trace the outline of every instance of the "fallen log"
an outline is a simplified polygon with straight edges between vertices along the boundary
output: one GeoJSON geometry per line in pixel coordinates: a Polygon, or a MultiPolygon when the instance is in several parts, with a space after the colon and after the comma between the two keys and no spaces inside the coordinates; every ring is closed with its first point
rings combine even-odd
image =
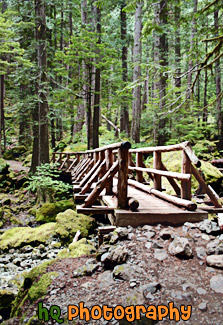
{"type": "Polygon", "coordinates": [[[154,189],[147,186],[136,181],[128,179],[128,184],[133,186],[141,190],[150,194],[154,194],[154,195],[163,199],[176,205],[184,207],[191,211],[195,211],[197,208],[197,204],[191,201],[182,199],[177,197],[172,196],[154,189]]]}

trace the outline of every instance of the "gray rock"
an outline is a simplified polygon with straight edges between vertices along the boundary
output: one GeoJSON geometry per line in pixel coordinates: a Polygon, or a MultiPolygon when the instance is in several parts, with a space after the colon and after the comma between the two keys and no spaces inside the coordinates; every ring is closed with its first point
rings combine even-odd
{"type": "Polygon", "coordinates": [[[203,302],[199,304],[198,307],[200,310],[204,312],[207,311],[207,302],[203,302]]]}
{"type": "Polygon", "coordinates": [[[202,247],[197,247],[195,248],[197,256],[199,259],[203,259],[206,255],[206,252],[204,248],[202,247]]]}
{"type": "Polygon", "coordinates": [[[194,229],[199,227],[198,226],[196,223],[195,223],[185,222],[184,225],[185,226],[188,228],[194,229]]]}
{"type": "Polygon", "coordinates": [[[202,234],[201,238],[206,241],[210,241],[210,239],[209,235],[205,234],[202,234]]]}
{"type": "Polygon", "coordinates": [[[162,229],[159,235],[159,237],[165,240],[167,240],[171,238],[173,234],[173,230],[168,228],[163,228],[165,229],[162,229]]]}
{"type": "Polygon", "coordinates": [[[159,282],[151,282],[151,283],[143,285],[143,293],[144,297],[146,297],[148,293],[154,294],[155,293],[162,288],[161,287],[161,286],[159,282]]]}
{"type": "Polygon", "coordinates": [[[197,290],[197,292],[199,295],[203,295],[207,293],[208,292],[204,289],[199,287],[197,290]]]}
{"type": "Polygon", "coordinates": [[[119,265],[125,263],[128,257],[128,253],[125,247],[119,246],[117,247],[111,251],[102,255],[101,260],[102,263],[104,267],[109,269],[115,267],[113,266],[119,265]]]}
{"type": "Polygon", "coordinates": [[[223,268],[223,255],[209,255],[206,260],[207,264],[210,266],[219,268],[223,268]]]}
{"type": "Polygon", "coordinates": [[[148,240],[152,238],[156,235],[156,232],[154,231],[147,231],[143,234],[147,237],[148,240]]]}
{"type": "Polygon", "coordinates": [[[192,296],[190,292],[184,292],[176,290],[172,290],[170,294],[173,299],[184,300],[192,300],[192,296]]]}
{"type": "Polygon", "coordinates": [[[208,234],[212,234],[220,231],[220,227],[216,224],[218,223],[212,221],[208,219],[205,219],[205,220],[201,222],[199,228],[202,232],[206,232],[208,234]]]}
{"type": "Polygon", "coordinates": [[[157,249],[163,249],[164,248],[163,244],[162,244],[158,242],[153,242],[152,248],[157,249]]]}
{"type": "Polygon", "coordinates": [[[166,259],[167,257],[168,259],[168,255],[166,251],[164,250],[156,249],[154,253],[154,258],[159,259],[157,260],[162,261],[166,259]]]}
{"type": "Polygon", "coordinates": [[[213,276],[210,280],[210,285],[211,289],[217,293],[223,293],[223,275],[219,275],[221,274],[213,276]]]}
{"type": "Polygon", "coordinates": [[[178,237],[174,239],[173,242],[171,242],[168,249],[170,254],[172,255],[184,257],[191,257],[193,254],[192,249],[188,240],[189,239],[187,239],[183,237],[178,237]]]}
{"type": "Polygon", "coordinates": [[[223,242],[218,239],[216,239],[212,241],[207,244],[207,255],[214,255],[223,254],[223,242]]]}
{"type": "Polygon", "coordinates": [[[152,246],[152,243],[151,242],[147,242],[145,245],[146,248],[150,250],[152,246]]]}
{"type": "Polygon", "coordinates": [[[154,231],[154,227],[150,225],[144,225],[142,228],[143,231],[154,231]]]}
{"type": "Polygon", "coordinates": [[[89,264],[83,265],[83,266],[79,268],[74,271],[73,272],[73,277],[87,276],[89,276],[93,274],[99,267],[100,266],[99,262],[98,264],[93,264],[87,263],[89,264]]]}
{"type": "Polygon", "coordinates": [[[115,279],[119,279],[128,281],[135,280],[136,275],[137,276],[140,277],[140,275],[144,274],[144,270],[140,267],[136,265],[130,264],[121,264],[123,265],[118,265],[114,268],[113,272],[113,276],[115,279]]]}
{"type": "Polygon", "coordinates": [[[113,275],[111,271],[107,270],[106,271],[100,274],[99,275],[97,279],[99,289],[100,288],[106,288],[113,285],[114,283],[113,275]]]}

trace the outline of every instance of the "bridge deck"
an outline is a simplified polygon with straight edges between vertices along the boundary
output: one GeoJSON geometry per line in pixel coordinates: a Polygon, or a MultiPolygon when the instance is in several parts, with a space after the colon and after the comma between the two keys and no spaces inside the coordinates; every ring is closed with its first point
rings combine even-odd
{"type": "MultiPolygon", "coordinates": [[[[110,221],[112,225],[119,226],[126,226],[130,225],[134,227],[141,225],[148,224],[155,224],[159,223],[166,224],[170,224],[174,225],[181,224],[185,222],[198,222],[208,217],[208,213],[197,208],[196,211],[189,211],[181,207],[178,207],[168,202],[130,186],[128,186],[128,196],[136,198],[139,202],[139,207],[137,211],[126,210],[118,209],[114,209],[114,213],[108,215],[110,221]]],[[[117,207],[117,196],[106,196],[106,195],[102,197],[102,201],[109,207],[117,207]]]]}

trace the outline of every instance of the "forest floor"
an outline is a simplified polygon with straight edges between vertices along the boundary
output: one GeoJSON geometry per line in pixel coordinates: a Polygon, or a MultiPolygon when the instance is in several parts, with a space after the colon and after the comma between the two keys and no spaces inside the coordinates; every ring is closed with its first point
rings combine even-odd
{"type": "Polygon", "coordinates": [[[29,167],[27,167],[23,166],[23,162],[19,161],[11,160],[6,160],[6,162],[10,165],[10,169],[14,171],[14,172],[18,172],[23,170],[28,172],[29,171],[29,167]]]}
{"type": "MultiPolygon", "coordinates": [[[[22,308],[22,318],[18,317],[5,321],[4,325],[41,324],[59,324],[63,320],[65,324],[98,324],[102,325],[117,324],[174,324],[207,325],[223,325],[223,260],[223,236],[219,228],[210,223],[205,225],[201,223],[193,224],[187,223],[179,227],[161,226],[163,225],[121,228],[121,233],[125,235],[120,237],[115,234],[107,238],[109,244],[102,245],[99,251],[101,258],[96,259],[96,255],[85,256],[74,258],[55,259],[46,269],[45,273],[54,272],[58,273],[42,298],[29,304],[25,303],[22,308]],[[127,313],[132,317],[132,321],[112,319],[108,321],[103,318],[96,320],[91,319],[87,321],[76,318],[72,321],[67,321],[68,304],[78,306],[82,301],[85,307],[91,308],[96,305],[101,307],[107,304],[109,307],[122,306],[153,306],[158,313],[157,306],[161,305],[170,306],[171,302],[178,308],[180,320],[170,320],[168,315],[158,322],[148,318],[152,316],[157,318],[158,314],[152,313],[146,317],[141,315],[141,320],[133,321],[135,315],[132,310],[127,313]],[[181,256],[172,254],[170,247],[176,238],[187,239],[192,252],[190,257],[183,253],[181,256]],[[57,306],[62,310],[57,322],[52,312],[47,322],[37,320],[38,305],[41,301],[48,310],[57,306]],[[222,263],[221,267],[211,267],[207,262],[207,255],[217,255],[222,263]],[[188,306],[192,307],[192,313],[188,322],[182,319],[183,314],[181,306],[185,306],[185,317],[188,306]],[[113,254],[113,261],[106,263],[109,254],[113,254]],[[79,270],[86,270],[90,266],[87,276],[79,270]]],[[[17,220],[24,224],[24,212],[26,219],[26,223],[34,222],[34,218],[27,219],[29,215],[25,210],[25,205],[29,210],[33,203],[33,198],[27,199],[26,193],[23,197],[23,205],[21,213],[15,210],[17,220]]],[[[8,161],[14,171],[24,168],[20,162],[8,161]]],[[[95,235],[95,244],[98,240],[97,235],[95,235]]],[[[178,313],[175,309],[174,318],[178,313]]],[[[15,202],[15,207],[20,203],[15,202]]]]}
{"type": "MultiPolygon", "coordinates": [[[[57,260],[47,268],[47,272],[58,272],[58,276],[53,280],[44,297],[30,306],[25,306],[22,314],[26,315],[22,322],[15,318],[5,324],[27,324],[31,317],[36,316],[38,303],[43,301],[43,306],[49,308],[56,305],[61,309],[60,319],[66,319],[68,305],[77,305],[84,301],[84,306],[90,308],[96,305],[100,306],[107,305],[111,307],[135,305],[151,306],[166,305],[171,302],[180,310],[181,305],[192,307],[192,315],[186,324],[218,325],[223,324],[222,316],[223,312],[223,269],[212,268],[206,264],[206,255],[216,239],[223,240],[222,235],[210,235],[199,229],[200,224],[186,224],[182,227],[145,226],[134,229],[130,227],[121,229],[129,234],[126,240],[118,240],[113,249],[127,251],[127,261],[120,267],[109,267],[105,263],[96,261],[95,255],[57,260]],[[171,256],[169,246],[175,237],[187,238],[193,251],[191,258],[171,256]],[[84,265],[85,269],[89,263],[97,266],[91,275],[76,277],[77,269],[84,265]],[[164,230],[172,236],[168,239],[162,234],[164,230]]],[[[77,319],[72,322],[64,322],[68,324],[128,324],[128,322],[115,320],[107,321],[103,319],[99,320],[91,320],[87,322],[77,319]]],[[[143,316],[141,321],[129,322],[133,324],[157,324],[143,316]]],[[[159,323],[166,324],[176,324],[176,320],[171,322],[167,316],[159,323]]],[[[58,324],[54,320],[50,319],[46,324],[58,324]]],[[[186,321],[180,320],[177,324],[184,324],[186,321]]],[[[36,321],[29,324],[43,324],[36,321]]],[[[106,245],[102,250],[106,251],[106,245]]]]}

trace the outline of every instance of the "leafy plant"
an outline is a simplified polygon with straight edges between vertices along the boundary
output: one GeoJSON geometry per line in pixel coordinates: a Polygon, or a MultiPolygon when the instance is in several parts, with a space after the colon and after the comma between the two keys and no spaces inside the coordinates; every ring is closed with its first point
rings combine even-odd
{"type": "Polygon", "coordinates": [[[57,199],[65,199],[72,190],[72,186],[58,179],[61,173],[58,169],[58,163],[51,165],[47,163],[37,167],[36,173],[30,177],[29,184],[27,190],[33,192],[31,193],[36,193],[38,202],[53,202],[57,199]]]}

